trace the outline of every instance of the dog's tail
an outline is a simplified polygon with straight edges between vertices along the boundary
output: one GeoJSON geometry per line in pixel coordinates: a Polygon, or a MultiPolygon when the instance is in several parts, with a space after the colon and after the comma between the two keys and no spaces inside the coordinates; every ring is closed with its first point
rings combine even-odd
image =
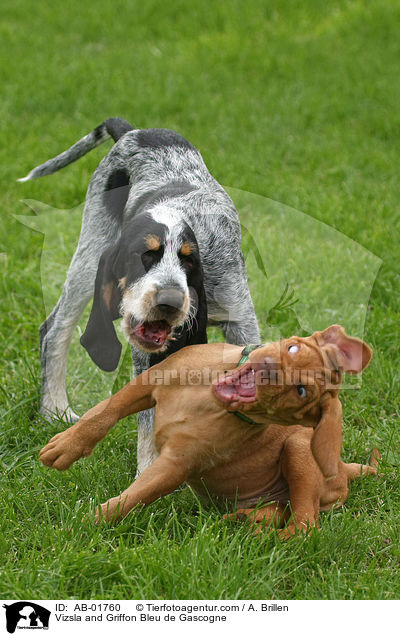
{"type": "Polygon", "coordinates": [[[75,161],[111,137],[114,141],[118,141],[122,136],[133,128],[128,122],[120,118],[109,118],[88,134],[82,138],[71,147],[57,156],[34,168],[28,175],[17,180],[23,182],[51,174],[57,171],[75,161]]]}

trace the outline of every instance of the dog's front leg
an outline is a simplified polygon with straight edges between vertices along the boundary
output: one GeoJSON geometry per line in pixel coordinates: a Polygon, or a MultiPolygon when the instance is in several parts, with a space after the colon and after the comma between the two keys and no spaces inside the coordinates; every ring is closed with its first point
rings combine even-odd
{"type": "MultiPolygon", "coordinates": [[[[136,479],[154,462],[158,455],[154,443],[154,408],[138,412],[137,419],[138,434],[137,447],[137,464],[136,479]]],[[[131,352],[135,375],[135,377],[146,371],[151,365],[150,355],[142,351],[135,347],[131,347],[131,352]]]]}
{"type": "Polygon", "coordinates": [[[137,466],[136,479],[141,474],[154,462],[158,455],[157,451],[154,444],[154,408],[138,413],[137,418],[138,431],[137,452],[137,466]]]}
{"type": "Polygon", "coordinates": [[[80,458],[89,456],[98,442],[105,437],[109,430],[116,424],[119,419],[118,414],[115,410],[109,407],[110,400],[105,400],[90,410],[75,424],[66,430],[55,435],[39,453],[39,459],[44,465],[61,470],[65,470],[71,466],[71,464],[80,458]]]}
{"type": "Polygon", "coordinates": [[[306,533],[313,527],[318,525],[318,518],[323,480],[321,473],[312,455],[308,436],[304,433],[306,429],[290,436],[285,443],[281,458],[282,473],[288,484],[290,496],[290,506],[293,513],[289,523],[285,529],[280,530],[280,538],[289,538],[298,532],[306,533]]]}
{"type": "Polygon", "coordinates": [[[147,371],[136,378],[111,397],[101,402],[90,410],[74,425],[53,437],[41,451],[39,455],[40,461],[47,466],[62,470],[66,470],[73,462],[82,457],[89,456],[98,442],[104,438],[112,427],[121,419],[133,413],[152,407],[155,403],[152,394],[152,388],[147,371]]]}
{"type": "Polygon", "coordinates": [[[116,497],[112,498],[100,506],[96,514],[97,522],[102,518],[109,521],[116,521],[126,516],[132,508],[139,504],[145,505],[150,503],[159,498],[172,492],[187,479],[189,472],[189,467],[175,456],[167,452],[162,452],[152,464],[124,491],[116,497]]]}
{"type": "Polygon", "coordinates": [[[221,323],[222,330],[227,342],[235,345],[258,344],[262,343],[256,317],[251,299],[249,296],[244,300],[236,301],[236,304],[226,310],[227,314],[227,319],[221,323]]]}

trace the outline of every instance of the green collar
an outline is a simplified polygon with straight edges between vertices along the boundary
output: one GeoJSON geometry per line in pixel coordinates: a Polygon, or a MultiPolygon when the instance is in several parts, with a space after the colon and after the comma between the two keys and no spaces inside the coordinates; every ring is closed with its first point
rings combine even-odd
{"type": "MultiPolygon", "coordinates": [[[[249,344],[245,346],[241,353],[241,357],[237,366],[241,366],[249,360],[250,353],[262,345],[249,344]]],[[[260,426],[261,424],[255,421],[243,413],[239,411],[233,411],[232,413],[236,415],[241,420],[254,425],[260,426]]]]}

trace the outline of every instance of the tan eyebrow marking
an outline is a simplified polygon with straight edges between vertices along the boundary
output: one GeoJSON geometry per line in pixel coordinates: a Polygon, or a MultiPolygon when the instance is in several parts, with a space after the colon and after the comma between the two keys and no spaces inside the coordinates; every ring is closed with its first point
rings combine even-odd
{"type": "Polygon", "coordinates": [[[145,243],[149,250],[155,251],[159,250],[161,245],[160,238],[155,235],[149,235],[145,237],[145,243]]]}
{"type": "Polygon", "coordinates": [[[196,248],[194,244],[190,242],[186,242],[182,244],[182,246],[180,252],[182,255],[187,256],[191,255],[193,251],[195,251],[196,248]]]}

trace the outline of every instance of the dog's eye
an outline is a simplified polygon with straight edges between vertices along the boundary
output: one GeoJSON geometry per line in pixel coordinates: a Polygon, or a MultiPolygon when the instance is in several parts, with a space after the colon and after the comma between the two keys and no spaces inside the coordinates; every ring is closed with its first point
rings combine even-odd
{"type": "Polygon", "coordinates": [[[141,258],[146,271],[155,264],[159,262],[163,255],[164,249],[162,246],[157,250],[149,250],[143,253],[141,258]]]}
{"type": "Polygon", "coordinates": [[[297,345],[290,345],[288,349],[289,353],[295,353],[299,351],[299,346],[297,345]]]}
{"type": "Polygon", "coordinates": [[[193,260],[191,256],[187,256],[180,254],[179,253],[179,257],[183,265],[189,268],[192,268],[193,266],[193,260]]]}
{"type": "Polygon", "coordinates": [[[305,398],[307,397],[307,392],[306,388],[302,385],[297,385],[297,391],[299,396],[304,399],[305,398]]]}

